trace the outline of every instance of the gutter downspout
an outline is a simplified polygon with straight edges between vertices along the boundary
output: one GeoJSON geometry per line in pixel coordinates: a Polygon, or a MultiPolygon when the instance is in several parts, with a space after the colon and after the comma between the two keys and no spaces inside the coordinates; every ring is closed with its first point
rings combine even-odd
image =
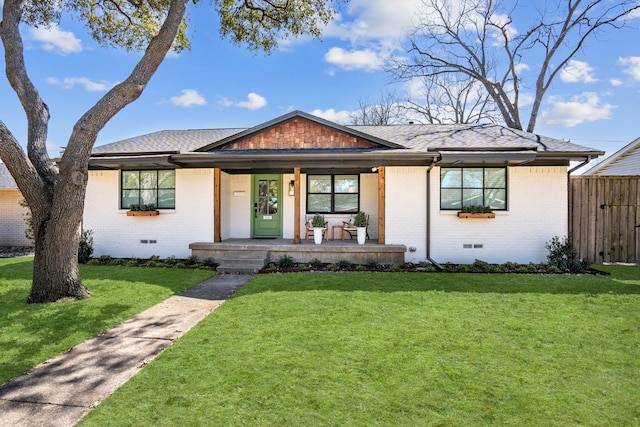
{"type": "Polygon", "coordinates": [[[573,168],[568,171],[568,175],[571,175],[571,173],[587,164],[591,161],[591,156],[587,156],[585,160],[573,168]]]}
{"type": "Polygon", "coordinates": [[[433,167],[435,167],[439,162],[439,160],[434,160],[429,166],[427,170],[426,181],[427,189],[426,212],[427,216],[426,233],[426,259],[439,270],[442,271],[444,268],[431,258],[430,252],[431,234],[430,230],[431,216],[430,202],[431,198],[430,181],[430,173],[433,167]]]}

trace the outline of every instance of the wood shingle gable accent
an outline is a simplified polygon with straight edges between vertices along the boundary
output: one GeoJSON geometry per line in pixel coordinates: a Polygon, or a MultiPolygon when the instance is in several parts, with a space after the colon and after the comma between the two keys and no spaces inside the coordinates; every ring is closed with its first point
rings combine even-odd
{"type": "Polygon", "coordinates": [[[300,118],[295,118],[259,132],[237,140],[220,148],[227,150],[245,150],[288,149],[298,150],[311,149],[348,149],[379,148],[379,145],[367,140],[300,118]]]}
{"type": "Polygon", "coordinates": [[[331,150],[358,149],[401,149],[405,147],[383,139],[345,127],[309,114],[298,111],[294,111],[278,118],[195,150],[201,152],[210,152],[222,150],[314,150],[320,149],[331,150]]]}

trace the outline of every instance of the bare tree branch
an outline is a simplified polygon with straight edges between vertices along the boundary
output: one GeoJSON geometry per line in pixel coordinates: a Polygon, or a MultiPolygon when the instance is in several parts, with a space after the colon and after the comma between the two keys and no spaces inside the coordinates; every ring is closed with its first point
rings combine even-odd
{"type": "Polygon", "coordinates": [[[601,31],[622,28],[627,24],[624,19],[640,9],[640,4],[635,0],[622,0],[615,2],[604,0],[557,0],[545,3],[548,8],[540,11],[539,22],[523,31],[521,26],[511,20],[509,12],[499,0],[463,0],[456,2],[441,0],[422,0],[419,20],[405,50],[409,55],[407,60],[396,60],[390,63],[389,71],[399,80],[407,81],[416,77],[437,79],[447,75],[469,78],[481,83],[508,127],[519,129],[525,128],[521,115],[522,88],[531,88],[534,92],[526,129],[533,132],[545,94],[560,71],[584,46],[585,42],[601,31]],[[528,57],[542,57],[533,79],[533,84],[527,85],[519,67],[528,57]],[[516,34],[513,30],[514,23],[520,31],[516,34]]]}

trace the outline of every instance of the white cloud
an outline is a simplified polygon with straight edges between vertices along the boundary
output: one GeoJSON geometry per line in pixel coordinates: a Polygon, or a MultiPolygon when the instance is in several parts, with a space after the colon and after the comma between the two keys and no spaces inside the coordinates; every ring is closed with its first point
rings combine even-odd
{"type": "Polygon", "coordinates": [[[185,89],[181,91],[182,95],[178,96],[174,96],[169,99],[175,105],[188,108],[188,107],[206,105],[207,103],[206,98],[193,89],[185,89]]]}
{"type": "Polygon", "coordinates": [[[529,70],[530,68],[530,66],[526,64],[522,63],[518,63],[517,65],[516,63],[514,67],[517,74],[521,73],[522,71],[529,70]]]}
{"type": "Polygon", "coordinates": [[[379,69],[382,67],[383,62],[379,54],[369,49],[363,50],[353,50],[348,52],[341,48],[337,47],[333,47],[325,54],[324,59],[331,64],[332,64],[347,70],[362,69],[367,71],[371,71],[379,69]]]}
{"type": "Polygon", "coordinates": [[[568,64],[560,72],[560,79],[566,83],[594,83],[598,81],[593,74],[593,68],[589,66],[586,62],[575,60],[570,60],[568,64]]]}
{"type": "Polygon", "coordinates": [[[612,86],[620,86],[624,84],[625,83],[621,80],[616,78],[611,78],[609,81],[612,86]]]}
{"type": "Polygon", "coordinates": [[[247,101],[238,102],[234,104],[236,107],[249,109],[250,110],[257,110],[267,105],[267,100],[263,97],[258,94],[252,92],[247,95],[247,101]]]}
{"type": "Polygon", "coordinates": [[[57,25],[53,25],[49,28],[31,28],[29,32],[32,39],[42,43],[43,48],[48,51],[55,51],[62,54],[75,53],[82,51],[81,40],[76,37],[72,32],[64,31],[60,30],[57,25]]]}
{"type": "Polygon", "coordinates": [[[623,71],[627,74],[631,76],[635,81],[640,81],[640,56],[631,56],[629,57],[622,57],[618,59],[618,63],[624,66],[623,71]]]}
{"type": "Polygon", "coordinates": [[[311,112],[312,115],[331,121],[335,123],[346,125],[351,123],[351,113],[347,111],[337,111],[333,109],[329,109],[325,110],[316,109],[311,112]]]}
{"type": "Polygon", "coordinates": [[[613,111],[616,107],[610,104],[603,104],[597,94],[592,92],[585,92],[572,98],[568,102],[556,97],[550,97],[549,101],[552,105],[552,109],[544,110],[541,114],[539,122],[550,125],[561,125],[567,127],[572,127],[587,122],[591,122],[599,120],[608,119],[612,117],[613,111]]]}
{"type": "Polygon", "coordinates": [[[233,106],[240,108],[245,108],[251,110],[257,110],[267,105],[267,100],[260,95],[252,92],[247,95],[247,101],[234,101],[228,98],[224,97],[220,97],[217,103],[218,107],[223,108],[227,108],[233,106]]]}
{"type": "Polygon", "coordinates": [[[65,78],[61,81],[54,77],[48,77],[46,80],[48,84],[61,86],[65,89],[71,89],[77,85],[83,86],[86,91],[91,92],[95,92],[106,91],[115,85],[106,81],[100,82],[92,82],[89,78],[85,77],[71,77],[65,78]]]}
{"type": "Polygon", "coordinates": [[[346,5],[346,13],[339,16],[324,30],[323,35],[327,37],[337,37],[351,40],[354,44],[364,40],[368,42],[372,39],[386,40],[382,43],[395,43],[409,33],[412,28],[412,20],[415,15],[418,6],[422,0],[350,0],[346,5]],[[356,17],[350,21],[349,17],[356,17]]]}

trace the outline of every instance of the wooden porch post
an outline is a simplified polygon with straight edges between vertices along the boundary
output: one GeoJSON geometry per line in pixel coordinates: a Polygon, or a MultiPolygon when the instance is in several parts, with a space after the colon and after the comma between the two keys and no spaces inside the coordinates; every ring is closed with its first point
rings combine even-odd
{"type": "Polygon", "coordinates": [[[378,244],[384,245],[385,243],[385,179],[385,167],[378,167],[378,244]]]}
{"type": "Polygon", "coordinates": [[[301,244],[300,233],[300,168],[295,166],[294,171],[294,233],[294,244],[301,244]]]}
{"type": "Polygon", "coordinates": [[[214,234],[213,238],[215,243],[221,242],[221,169],[215,167],[213,171],[214,175],[214,234]]]}

